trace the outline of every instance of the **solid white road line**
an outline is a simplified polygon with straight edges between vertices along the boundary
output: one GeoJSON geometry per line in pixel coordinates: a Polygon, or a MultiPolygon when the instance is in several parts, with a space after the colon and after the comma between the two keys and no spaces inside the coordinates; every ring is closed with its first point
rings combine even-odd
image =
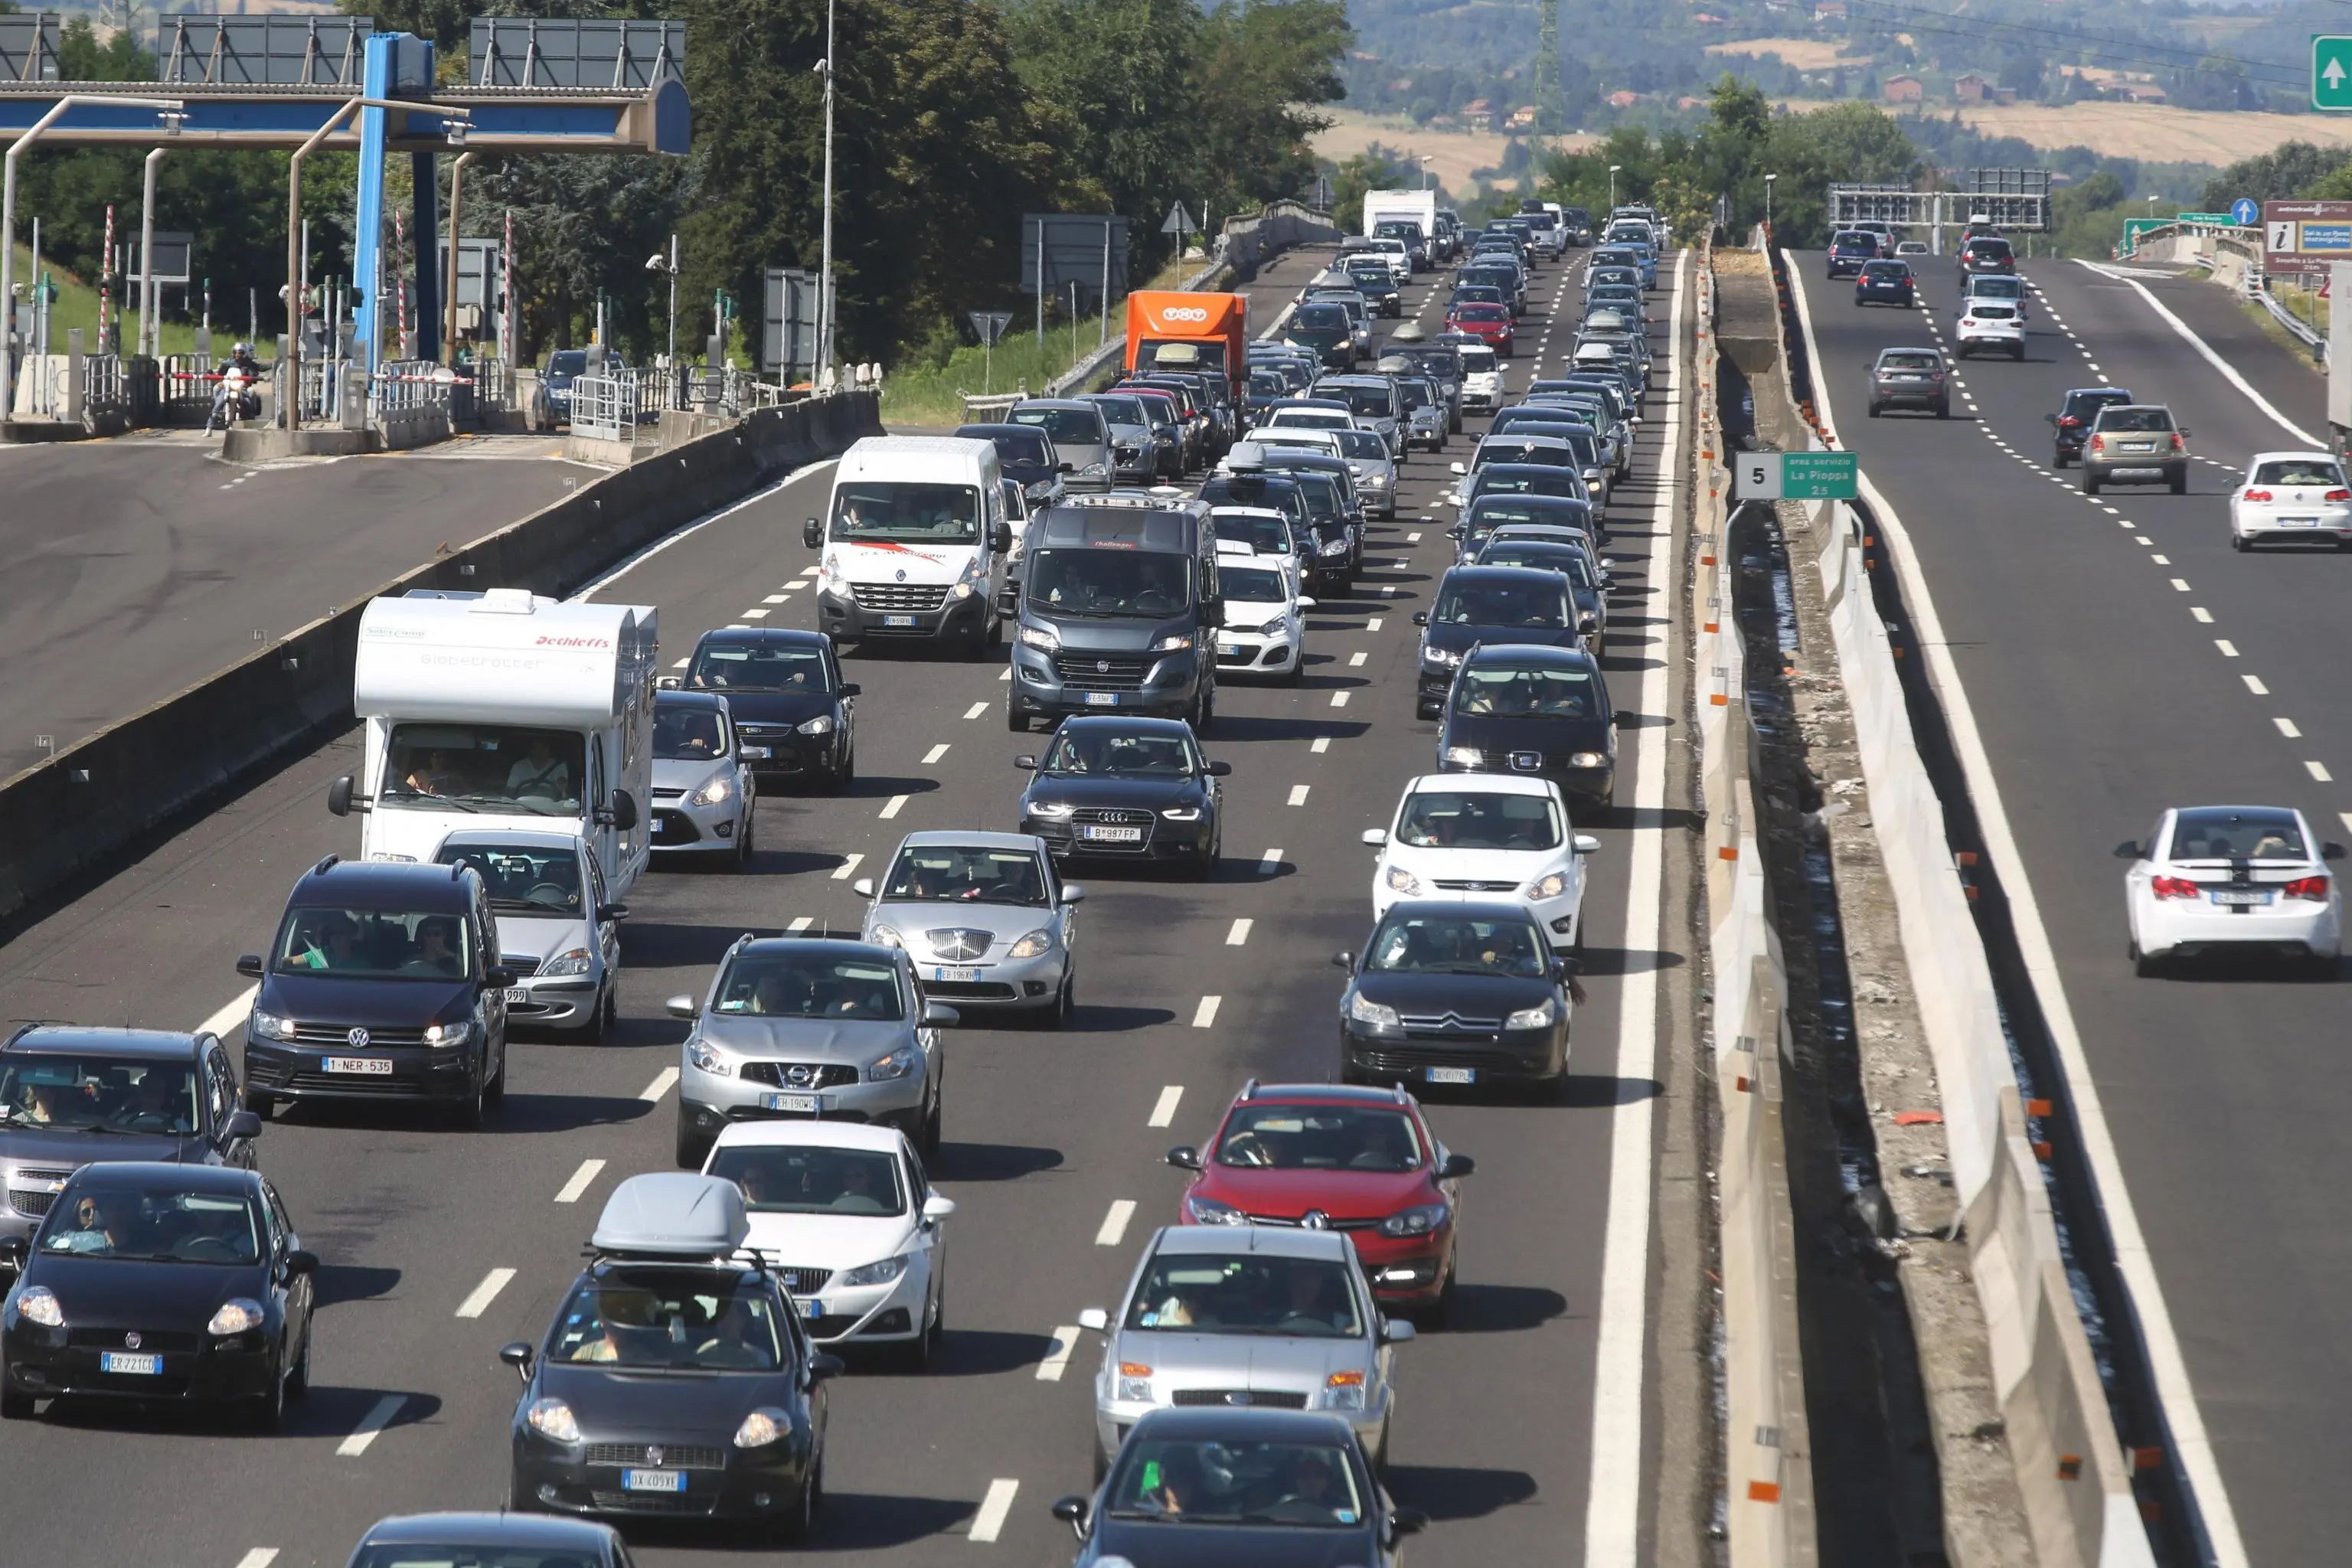
{"type": "Polygon", "coordinates": [[[987,712],[991,705],[984,701],[972,703],[963,715],[966,720],[977,719],[987,712]]]}
{"type": "MultiPolygon", "coordinates": [[[[1590,1568],[1635,1568],[1642,1520],[1642,1426],[1646,1345],[1645,1291],[1652,1214],[1651,1171],[1654,1101],[1643,1096],[1618,1109],[1612,1125],[1592,1408],[1592,1452],[1586,1502],[1585,1560],[1590,1568]]],[[[1682,347],[1689,255],[1677,257],[1671,311],[1665,405],[1659,427],[1647,580],[1654,586],[1670,583],[1673,508],[1682,447],[1682,347]]],[[[1640,1084],[1654,1078],[1657,979],[1654,968],[1639,968],[1622,977],[1614,1074],[1620,1081],[1640,1084]]],[[[1631,952],[1654,952],[1660,940],[1664,833],[1648,827],[1632,835],[1624,948],[1631,952]]],[[[1634,811],[1636,819],[1655,822],[1664,809],[1666,777],[1661,731],[1643,730],[1635,753],[1634,811]]],[[[1643,672],[1633,710],[1662,715],[1667,708],[1666,670],[1663,663],[1643,672]]]]}
{"type": "Polygon", "coordinates": [[[910,798],[908,795],[897,795],[890,797],[878,813],[878,818],[884,820],[895,818],[910,798]]]}
{"type": "Polygon", "coordinates": [[[1059,1382],[1076,1345],[1080,1330],[1072,1324],[1053,1329],[1049,1349],[1037,1366],[1035,1376],[1038,1381],[1059,1382]]]}
{"type": "Polygon", "coordinates": [[[927,752],[922,760],[923,765],[934,765],[950,751],[951,743],[942,742],[934,745],[927,752]]]}
{"type": "Polygon", "coordinates": [[[1245,944],[1254,924],[1254,919],[1244,917],[1235,919],[1233,922],[1226,939],[1226,945],[1239,946],[1245,944]]]}
{"type": "Polygon", "coordinates": [[[1221,1004],[1221,994],[1204,994],[1198,1003],[1191,1026],[1196,1028],[1208,1028],[1213,1026],[1221,1004]]]}
{"type": "Polygon", "coordinates": [[[976,1543],[992,1543],[997,1541],[1019,1489],[1019,1480],[1011,1479],[998,1479],[992,1481],[974,1518],[968,1539],[976,1543]]]}
{"type": "Polygon", "coordinates": [[[650,544],[572,595],[572,603],[585,602],[648,559],[662,552],[707,526],[756,504],[833,464],[834,459],[827,458],[800,468],[732,504],[698,519],[650,544]]]}
{"type": "Polygon", "coordinates": [[[338,1457],[360,1457],[365,1453],[379,1435],[394,1420],[406,1403],[404,1395],[388,1394],[379,1400],[351,1434],[341,1442],[337,1450],[338,1457]]]}
{"type": "MultiPolygon", "coordinates": [[[[2113,268],[2078,260],[2078,264],[2122,282],[2140,295],[2149,308],[2233,386],[2277,426],[2307,447],[2320,447],[2320,439],[2290,420],[2253,387],[2240,372],[2221,356],[2141,282],[2113,268]]],[[[2234,1516],[2230,1519],[2231,1545],[2242,1552],[2242,1544],[2235,1539],[2234,1516]]],[[[2217,1553],[2222,1549],[2218,1537],[2215,1542],[2217,1553]]]]}
{"type": "Polygon", "coordinates": [[[649,1103],[659,1103],[679,1079],[679,1069],[675,1066],[663,1068],[647,1085],[637,1098],[649,1103]]]}
{"type": "Polygon", "coordinates": [[[496,1268],[491,1269],[476,1288],[458,1306],[455,1316],[465,1319],[476,1319],[480,1317],[508,1283],[515,1277],[517,1271],[511,1268],[496,1268]]]}
{"type": "Polygon", "coordinates": [[[1286,803],[1291,806],[1301,806],[1306,804],[1311,786],[1305,784],[1297,784],[1291,787],[1286,803]]]}
{"type": "Polygon", "coordinates": [[[1160,1129],[1171,1126],[1184,1092],[1181,1085],[1171,1085],[1162,1088],[1147,1123],[1149,1128],[1160,1129]]]}
{"type": "Polygon", "coordinates": [[[845,859],[844,863],[832,873],[832,879],[840,880],[849,880],[864,858],[862,852],[851,852],[845,859]]]}
{"type": "Polygon", "coordinates": [[[1096,1246],[1117,1247],[1121,1243],[1137,1205],[1134,1200],[1119,1199],[1112,1203],[1095,1237],[1096,1246]]]}
{"type": "Polygon", "coordinates": [[[257,992],[257,986],[248,986],[236,997],[208,1016],[197,1026],[197,1032],[225,1037],[233,1029],[242,1026],[248,1017],[257,992]]]}
{"type": "Polygon", "coordinates": [[[554,1202],[567,1205],[576,1203],[594,1181],[607,1162],[599,1158],[590,1158],[583,1161],[555,1195],[554,1202]]]}

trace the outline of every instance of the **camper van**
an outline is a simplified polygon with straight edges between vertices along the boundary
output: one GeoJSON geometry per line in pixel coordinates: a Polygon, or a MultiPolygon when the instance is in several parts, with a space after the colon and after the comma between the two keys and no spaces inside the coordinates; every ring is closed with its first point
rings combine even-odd
{"type": "MultiPolygon", "coordinates": [[[[944,643],[977,658],[994,647],[1002,635],[997,599],[1013,540],[1003,492],[998,448],[986,438],[865,437],[852,445],[835,465],[829,514],[804,521],[803,543],[823,552],[817,578],[819,626],[840,645],[888,640],[944,643]]],[[[1046,425],[1048,433],[1059,447],[1063,433],[1046,425]]],[[[1082,411],[1099,428],[1100,416],[1090,408],[1082,411]]]]}
{"type": "Polygon", "coordinates": [[[517,588],[480,592],[417,591],[372,601],[361,618],[354,678],[354,709],[365,727],[362,773],[335,780],[327,803],[334,815],[362,814],[362,855],[368,860],[432,862],[451,832],[514,829],[578,835],[594,858],[612,898],[626,892],[649,860],[653,698],[656,670],[656,611],[653,606],[562,602],[517,588]]]}

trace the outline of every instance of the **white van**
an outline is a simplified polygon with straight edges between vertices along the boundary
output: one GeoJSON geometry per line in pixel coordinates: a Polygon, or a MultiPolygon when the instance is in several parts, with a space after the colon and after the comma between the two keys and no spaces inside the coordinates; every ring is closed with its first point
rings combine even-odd
{"type": "Polygon", "coordinates": [[[626,893],[649,860],[653,700],[657,664],[656,611],[653,606],[562,602],[516,588],[480,592],[417,591],[372,601],[362,616],[356,657],[353,708],[365,725],[362,773],[336,780],[328,795],[331,813],[362,813],[362,857],[373,860],[431,862],[453,831],[517,830],[578,835],[587,845],[613,898],[626,893]]]}
{"type": "Polygon", "coordinates": [[[837,461],[828,514],[804,522],[803,543],[823,551],[817,581],[820,627],[840,645],[875,640],[924,640],[954,645],[969,657],[981,657],[1002,637],[998,597],[1013,542],[997,450],[992,441],[968,438],[883,437],[860,438],[837,461]]]}

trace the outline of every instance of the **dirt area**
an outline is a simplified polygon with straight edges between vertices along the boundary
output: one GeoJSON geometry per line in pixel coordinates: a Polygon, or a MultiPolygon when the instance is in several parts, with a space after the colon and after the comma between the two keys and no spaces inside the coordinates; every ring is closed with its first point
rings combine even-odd
{"type": "Polygon", "coordinates": [[[1801,70],[1828,70],[1839,66],[1859,66],[1868,64],[1871,57],[1843,53],[1845,46],[1839,40],[1816,38],[1758,38],[1708,44],[1705,52],[1715,55],[1757,58],[1769,54],[1777,56],[1789,67],[1801,70]]]}
{"type": "MultiPolygon", "coordinates": [[[[2288,141],[2301,140],[2326,147],[2352,147],[2352,122],[2317,115],[2280,115],[2254,112],[2207,112],[2156,104],[2090,102],[2067,105],[1928,104],[1928,111],[1944,118],[1957,112],[1966,124],[1987,134],[2016,137],[2042,149],[2085,145],[2110,155],[2152,161],[2222,165],[2267,152],[2288,141]]],[[[1782,100],[1781,106],[1795,113],[1830,107],[1825,100],[1782,100]]]]}
{"type": "MultiPolygon", "coordinates": [[[[1333,125],[1310,139],[1315,153],[1337,163],[1366,151],[1375,142],[1409,161],[1430,155],[1429,175],[1451,193],[1465,195],[1475,188],[1475,170],[1497,168],[1512,138],[1495,132],[1429,130],[1402,116],[1373,116],[1342,110],[1335,113],[1333,125]]],[[[1538,153],[1549,146],[1576,151],[1594,144],[1596,138],[1581,135],[1538,139],[1538,153]]]]}

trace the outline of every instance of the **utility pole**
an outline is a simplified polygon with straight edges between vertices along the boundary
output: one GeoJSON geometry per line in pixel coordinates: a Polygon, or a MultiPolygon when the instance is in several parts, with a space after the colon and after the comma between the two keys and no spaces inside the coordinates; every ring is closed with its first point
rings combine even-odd
{"type": "Polygon", "coordinates": [[[835,58],[836,45],[835,0],[827,0],[826,52],[817,68],[822,77],[824,132],[820,293],[818,331],[818,384],[828,382],[835,353],[835,295],[832,265],[835,79],[835,58]]]}
{"type": "Polygon", "coordinates": [[[1559,70],[1558,49],[1558,18],[1559,0],[1539,0],[1539,42],[1534,68],[1533,98],[1537,111],[1537,130],[1556,130],[1559,70]]]}

